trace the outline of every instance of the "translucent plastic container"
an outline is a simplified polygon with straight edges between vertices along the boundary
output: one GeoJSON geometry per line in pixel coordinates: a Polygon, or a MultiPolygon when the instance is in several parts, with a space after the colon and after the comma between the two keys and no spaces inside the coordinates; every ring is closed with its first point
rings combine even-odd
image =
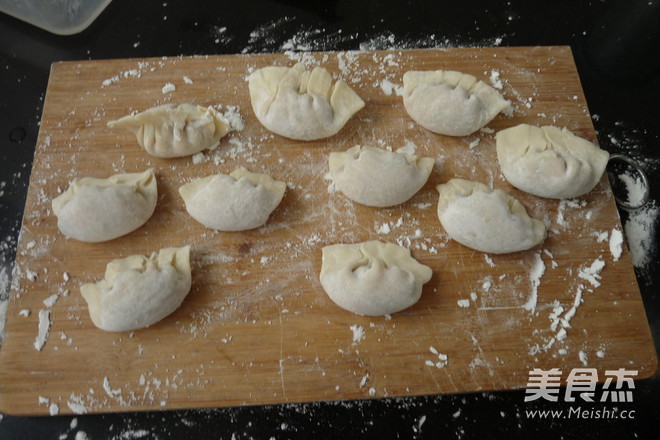
{"type": "Polygon", "coordinates": [[[69,35],[81,32],[89,26],[112,0],[0,0],[0,11],[36,26],[58,35],[69,35]]]}

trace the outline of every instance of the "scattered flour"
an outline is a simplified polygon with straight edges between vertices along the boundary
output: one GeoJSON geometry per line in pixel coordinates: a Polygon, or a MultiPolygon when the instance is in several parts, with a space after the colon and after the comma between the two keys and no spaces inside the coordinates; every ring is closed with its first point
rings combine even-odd
{"type": "Polygon", "coordinates": [[[162,91],[163,94],[166,94],[174,92],[176,90],[176,86],[172,83],[168,82],[163,86],[162,91]]]}
{"type": "Polygon", "coordinates": [[[378,84],[381,89],[386,96],[390,96],[394,93],[397,96],[403,96],[403,89],[400,85],[396,84],[391,81],[387,79],[382,79],[378,84]]]}
{"type": "Polygon", "coordinates": [[[356,344],[360,342],[365,339],[366,335],[365,332],[364,327],[357,325],[351,325],[350,328],[353,334],[352,340],[353,344],[356,344]]]}
{"type": "Polygon", "coordinates": [[[618,229],[614,228],[612,231],[610,236],[609,247],[611,253],[614,261],[618,261],[622,255],[623,247],[623,236],[622,232],[618,229]]]}
{"type": "Polygon", "coordinates": [[[578,357],[580,361],[585,367],[588,366],[588,358],[587,354],[583,351],[579,351],[578,356],[578,357]]]}
{"type": "Polygon", "coordinates": [[[624,226],[624,232],[634,267],[640,270],[645,271],[653,260],[655,254],[657,250],[656,232],[660,211],[657,205],[653,201],[642,208],[631,212],[624,226]]]}
{"type": "Polygon", "coordinates": [[[46,342],[48,337],[51,324],[50,317],[50,310],[40,310],[38,315],[39,317],[38,329],[38,333],[35,339],[34,346],[35,350],[41,351],[46,342]]]}
{"type": "Polygon", "coordinates": [[[429,350],[433,355],[437,356],[438,361],[429,360],[425,360],[425,364],[430,367],[443,368],[447,365],[448,361],[448,356],[445,354],[439,352],[434,346],[429,346],[429,350]]]}
{"type": "Polygon", "coordinates": [[[581,268],[578,274],[579,277],[587,281],[594,287],[598,287],[601,285],[600,281],[600,273],[605,266],[605,262],[599,257],[589,267],[581,268]]]}
{"type": "Polygon", "coordinates": [[[47,308],[52,308],[58,300],[59,298],[59,294],[53,294],[44,300],[43,303],[47,308]]]}
{"type": "Polygon", "coordinates": [[[490,81],[494,88],[501,90],[503,88],[503,84],[501,79],[500,78],[500,72],[495,70],[492,70],[490,76],[490,81]]]}
{"type": "Polygon", "coordinates": [[[462,308],[468,308],[470,305],[470,300],[468,299],[462,299],[457,301],[458,306],[462,308]]]}
{"type": "Polygon", "coordinates": [[[89,411],[87,407],[84,403],[83,397],[80,395],[71,394],[68,401],[67,400],[67,405],[72,412],[80,415],[85,414],[89,411]]]}
{"type": "Polygon", "coordinates": [[[545,272],[546,268],[539,251],[535,255],[533,265],[529,273],[530,280],[532,285],[532,289],[529,297],[526,303],[521,307],[524,309],[529,311],[533,314],[536,310],[538,299],[538,288],[541,283],[541,279],[545,272]]]}

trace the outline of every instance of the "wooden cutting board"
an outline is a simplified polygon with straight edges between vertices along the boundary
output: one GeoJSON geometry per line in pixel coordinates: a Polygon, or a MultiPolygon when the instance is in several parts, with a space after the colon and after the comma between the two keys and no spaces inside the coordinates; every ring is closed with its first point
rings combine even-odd
{"type": "Polygon", "coordinates": [[[597,141],[569,47],[536,47],[250,55],[112,60],[56,63],[52,67],[30,183],[0,359],[0,410],[13,414],[84,413],[241,405],[485,391],[526,387],[530,369],[562,369],[564,381],[572,367],[596,367],[603,381],[605,369],[638,369],[640,379],[654,374],[658,362],[627,249],[617,261],[610,249],[612,231],[623,231],[606,176],[590,194],[573,201],[542,200],[511,188],[498,171],[493,131],[523,123],[563,126],[592,141],[597,141]],[[193,288],[180,309],[152,327],[129,333],[107,333],[93,327],[79,291],[80,284],[101,279],[108,260],[188,244],[193,247],[193,288]],[[275,64],[291,66],[297,61],[322,65],[354,88],[367,104],[335,137],[315,142],[296,142],[268,133],[253,116],[246,79],[254,69],[275,64]],[[342,310],[329,300],[318,282],[322,246],[376,239],[402,244],[435,272],[417,305],[390,317],[361,317],[342,310]],[[505,190],[521,200],[531,215],[549,224],[548,239],[539,248],[508,255],[484,255],[449,240],[436,217],[437,185],[453,177],[471,178],[505,190]],[[49,203],[74,178],[138,171],[155,168],[159,187],[158,209],[146,225],[127,236],[99,245],[66,240],[58,231],[49,203]],[[450,69],[470,73],[497,86],[516,109],[513,117],[498,116],[485,131],[460,139],[436,135],[411,122],[398,95],[405,70],[450,69]],[[214,233],[189,218],[176,189],[191,178],[232,171],[241,165],[289,183],[284,200],[262,229],[237,233],[214,233]],[[356,205],[335,190],[328,176],[327,154],[345,150],[356,144],[389,147],[436,158],[436,167],[427,185],[412,200],[395,208],[375,209],[356,205]],[[216,149],[195,158],[162,160],[146,155],[130,133],[105,127],[109,120],[167,102],[235,106],[245,125],[225,138],[216,149]],[[35,348],[40,310],[51,327],[41,351],[35,348]]]}

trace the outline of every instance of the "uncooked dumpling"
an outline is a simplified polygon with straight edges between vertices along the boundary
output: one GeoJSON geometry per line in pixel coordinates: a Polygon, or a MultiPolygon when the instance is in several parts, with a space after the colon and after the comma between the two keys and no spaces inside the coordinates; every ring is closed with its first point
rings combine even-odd
{"type": "Polygon", "coordinates": [[[408,200],[422,188],[428,179],[434,165],[434,158],[420,158],[414,155],[392,152],[377,148],[356,145],[345,152],[335,152],[330,154],[329,161],[329,167],[334,182],[341,191],[353,201],[369,206],[378,207],[386,207],[401,204],[408,200]]]}
{"type": "Polygon", "coordinates": [[[100,242],[110,240],[129,233],[146,223],[154,212],[157,200],[157,185],[154,173],[151,169],[141,173],[119,174],[104,179],[89,177],[74,180],[66,191],[52,201],[53,212],[58,217],[58,227],[65,236],[86,242],[100,242]]]}
{"type": "Polygon", "coordinates": [[[135,330],[152,325],[169,315],[179,307],[190,290],[191,284],[190,246],[178,248],[164,248],[148,257],[137,255],[111,261],[107,265],[104,279],[96,283],[85,284],[81,286],[81,294],[88,304],[89,313],[94,325],[105,331],[116,332],[135,330]]]}
{"type": "Polygon", "coordinates": [[[322,67],[315,67],[310,73],[302,64],[298,63],[291,68],[274,66],[262,68],[252,73],[249,78],[249,90],[253,109],[258,119],[268,130],[285,137],[298,140],[314,140],[328,137],[337,133],[355,113],[364,106],[363,100],[346,84],[340,79],[333,84],[331,74],[322,67]]]}
{"type": "Polygon", "coordinates": [[[436,70],[438,71],[409,71],[404,74],[403,79],[404,90],[403,99],[404,105],[411,118],[424,127],[436,133],[453,136],[466,136],[478,130],[487,124],[500,112],[509,112],[511,107],[510,101],[504,99],[495,89],[471,75],[453,71],[436,70]]]}
{"type": "Polygon", "coordinates": [[[228,175],[221,174],[205,177],[179,187],[179,192],[185,202],[186,208],[190,215],[205,226],[212,229],[223,231],[239,231],[257,228],[265,224],[269,216],[282,200],[286,187],[284,182],[277,181],[265,174],[252,173],[241,167],[228,175]]]}
{"type": "Polygon", "coordinates": [[[505,177],[512,185],[521,190],[537,196],[558,199],[574,198],[590,192],[600,180],[609,159],[609,153],[585,139],[578,137],[565,128],[561,129],[553,126],[538,127],[526,124],[520,125],[500,131],[496,135],[497,155],[501,170],[505,177]]]}
{"type": "Polygon", "coordinates": [[[341,308],[360,315],[378,316],[398,312],[415,304],[421,296],[423,284],[427,283],[432,277],[432,269],[419,263],[412,257],[409,249],[394,244],[377,241],[371,241],[355,244],[337,244],[322,248],[322,265],[320,275],[320,281],[328,296],[341,308]]]}
{"type": "Polygon", "coordinates": [[[452,179],[437,187],[439,193],[438,216],[443,227],[451,238],[464,245],[479,251],[498,254],[522,251],[540,244],[546,237],[546,227],[543,222],[530,217],[521,203],[500,189],[493,189],[481,183],[460,179],[452,179]]]}
{"type": "Polygon", "coordinates": [[[202,151],[213,146],[232,129],[225,117],[213,108],[184,103],[179,105],[173,104],[164,104],[134,115],[128,115],[117,120],[108,122],[108,127],[115,127],[126,128],[135,133],[138,143],[151,155],[161,158],[170,158],[188,156],[202,151]]]}

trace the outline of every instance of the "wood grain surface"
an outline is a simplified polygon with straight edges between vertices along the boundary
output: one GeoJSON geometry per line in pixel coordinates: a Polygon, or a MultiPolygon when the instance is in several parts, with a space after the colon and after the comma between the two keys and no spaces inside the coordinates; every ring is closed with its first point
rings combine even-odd
{"type": "Polygon", "coordinates": [[[499,48],[247,55],[67,62],[52,65],[24,216],[0,361],[0,410],[12,414],[47,414],[57,406],[59,413],[124,411],[369,398],[525,388],[531,368],[561,368],[563,381],[573,367],[597,368],[601,381],[608,369],[638,370],[638,379],[653,375],[658,364],[628,250],[616,261],[608,242],[613,230],[623,231],[606,176],[592,192],[576,201],[543,200],[513,189],[499,173],[491,129],[461,139],[437,135],[418,126],[406,115],[399,92],[405,70],[448,69],[470,73],[488,82],[501,83],[501,93],[514,104],[514,117],[499,116],[487,126],[495,131],[522,123],[563,126],[594,142],[596,138],[570,49],[566,47],[499,48]],[[129,333],[106,333],[92,326],[79,285],[101,279],[109,260],[188,244],[193,247],[193,288],[180,309],[152,327],[129,333]],[[367,104],[334,138],[311,142],[293,141],[271,134],[257,122],[250,105],[246,76],[255,69],[275,64],[291,66],[297,61],[321,65],[353,87],[367,104]],[[360,317],[338,308],[324,293],[318,280],[322,246],[377,239],[409,246],[415,259],[433,268],[434,274],[417,305],[389,317],[360,317]],[[437,218],[437,185],[453,177],[471,178],[508,191],[525,205],[529,213],[549,225],[548,239],[536,249],[508,255],[484,255],[449,240],[437,218]],[[108,243],[87,244],[64,238],[58,231],[49,203],[73,178],[139,171],[155,168],[160,192],[156,212],[143,228],[108,243]],[[395,208],[377,209],[355,205],[334,188],[327,172],[327,154],[345,150],[356,144],[401,148],[437,159],[429,183],[409,202],[395,208]],[[247,232],[215,233],[189,218],[177,190],[182,183],[218,172],[229,173],[241,165],[289,183],[284,199],[263,228],[247,232]],[[167,102],[233,107],[242,117],[245,127],[223,138],[217,148],[198,157],[163,160],[148,156],[129,132],[106,128],[107,121],[167,102]],[[35,348],[40,310],[50,310],[48,338],[40,351],[35,348]],[[605,263],[599,272],[593,262],[605,263]],[[162,90],[170,82],[176,90],[162,90]]]}

